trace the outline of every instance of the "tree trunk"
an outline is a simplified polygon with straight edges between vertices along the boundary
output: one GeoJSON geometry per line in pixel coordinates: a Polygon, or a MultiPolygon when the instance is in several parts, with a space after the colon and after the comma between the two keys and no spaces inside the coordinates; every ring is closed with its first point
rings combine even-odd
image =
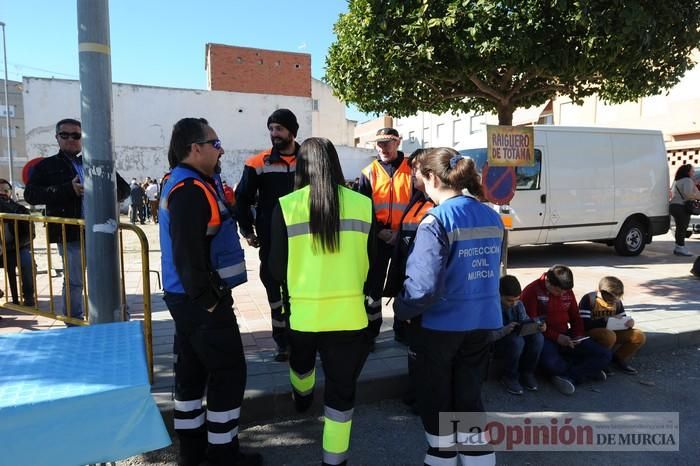
{"type": "Polygon", "coordinates": [[[501,125],[511,126],[513,117],[514,109],[511,105],[504,105],[502,106],[498,106],[498,124],[501,125]]]}

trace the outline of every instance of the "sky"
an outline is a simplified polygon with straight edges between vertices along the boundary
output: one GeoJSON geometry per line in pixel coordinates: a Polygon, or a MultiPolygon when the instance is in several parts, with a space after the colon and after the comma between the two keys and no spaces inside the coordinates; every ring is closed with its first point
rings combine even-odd
{"type": "MultiPolygon", "coordinates": [[[[311,54],[312,76],[320,80],[324,75],[326,52],[334,40],[333,26],[341,13],[347,11],[347,0],[256,1],[252,0],[113,0],[109,3],[113,82],[180,88],[206,89],[205,43],[214,43],[311,54]]],[[[6,24],[8,79],[20,81],[25,76],[78,79],[77,0],[2,0],[0,20],[6,24]]],[[[373,118],[350,107],[347,113],[348,118],[363,121],[373,118]]]]}

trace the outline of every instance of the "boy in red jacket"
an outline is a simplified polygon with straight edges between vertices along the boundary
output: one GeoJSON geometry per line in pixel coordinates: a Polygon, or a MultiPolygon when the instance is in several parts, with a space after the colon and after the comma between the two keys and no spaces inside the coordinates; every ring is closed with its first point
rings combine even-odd
{"type": "Polygon", "coordinates": [[[546,326],[544,344],[539,361],[540,366],[552,376],[552,382],[559,391],[569,396],[574,393],[576,384],[583,382],[586,378],[603,381],[607,378],[603,369],[607,367],[611,360],[611,352],[594,341],[584,336],[584,329],[576,299],[572,291],[574,285],[572,272],[567,266],[555,265],[537,280],[528,285],[522,292],[521,299],[529,316],[534,319],[540,317],[545,318],[546,326]]]}

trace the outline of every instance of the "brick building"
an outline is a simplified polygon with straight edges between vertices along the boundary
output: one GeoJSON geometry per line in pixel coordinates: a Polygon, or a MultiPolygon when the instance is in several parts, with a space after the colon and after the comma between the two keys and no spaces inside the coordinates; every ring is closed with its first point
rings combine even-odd
{"type": "Polygon", "coordinates": [[[268,50],[208,43],[206,47],[205,68],[207,72],[209,90],[305,97],[312,97],[311,74],[311,54],[268,50]]]}

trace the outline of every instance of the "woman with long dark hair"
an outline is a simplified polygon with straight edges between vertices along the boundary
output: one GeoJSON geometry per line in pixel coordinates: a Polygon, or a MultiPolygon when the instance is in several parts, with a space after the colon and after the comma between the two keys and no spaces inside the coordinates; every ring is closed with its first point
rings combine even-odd
{"type": "Polygon", "coordinates": [[[669,210],[670,215],[674,218],[675,226],[675,246],[673,254],[683,256],[692,256],[693,254],[688,251],[685,245],[686,232],[690,221],[690,213],[686,210],[685,203],[686,200],[700,200],[700,191],[695,184],[695,171],[692,165],[688,164],[684,164],[677,169],[671,189],[672,196],[670,201],[669,210]]]}
{"type": "MultiPolygon", "coordinates": [[[[499,276],[503,226],[498,213],[475,198],[483,192],[473,160],[449,148],[435,148],[418,155],[416,178],[422,180],[426,194],[437,205],[428,212],[418,226],[414,243],[407,262],[404,285],[394,304],[395,317],[405,320],[421,317],[421,326],[416,343],[416,363],[418,410],[422,419],[428,442],[424,463],[429,465],[458,464],[457,453],[462,457],[462,464],[495,465],[495,456],[484,437],[469,435],[471,430],[458,431],[456,444],[452,424],[440,425],[440,412],[479,413],[485,411],[481,399],[481,384],[491,344],[491,331],[502,327],[499,288],[499,276]],[[462,190],[467,190],[471,195],[463,195],[462,190]]],[[[470,429],[465,423],[459,423],[458,428],[470,429]]]]}
{"type": "Polygon", "coordinates": [[[287,283],[290,300],[290,376],[295,407],[301,413],[309,408],[313,399],[316,353],[320,354],[325,379],[324,408],[323,465],[343,465],[347,461],[356,383],[369,351],[368,320],[364,305],[365,287],[371,252],[370,242],[373,213],[370,199],[345,187],[343,174],[336,150],[329,140],[322,138],[309,138],[302,143],[297,158],[294,193],[281,197],[272,217],[272,247],[269,266],[274,278],[287,283]]]}

